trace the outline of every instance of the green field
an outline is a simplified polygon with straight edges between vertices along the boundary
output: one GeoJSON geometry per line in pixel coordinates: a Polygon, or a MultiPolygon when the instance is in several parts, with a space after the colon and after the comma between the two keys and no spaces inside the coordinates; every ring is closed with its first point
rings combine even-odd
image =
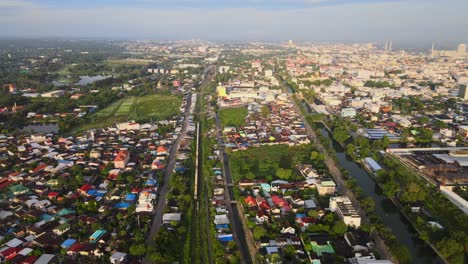
{"type": "Polygon", "coordinates": [[[219,111],[219,114],[221,122],[222,127],[231,126],[239,127],[240,126],[245,124],[245,119],[248,113],[247,108],[245,107],[240,107],[238,108],[233,108],[223,109],[219,111]]]}
{"type": "Polygon", "coordinates": [[[105,62],[106,64],[121,65],[147,65],[154,62],[153,60],[143,59],[125,60],[127,59],[114,59],[112,60],[106,60],[105,62]]]}
{"type": "Polygon", "coordinates": [[[150,95],[138,97],[128,97],[117,101],[105,108],[90,116],[86,123],[77,129],[81,131],[93,128],[97,128],[110,126],[117,122],[122,122],[132,120],[143,122],[153,119],[153,121],[162,120],[174,116],[178,114],[182,99],[180,96],[164,95],[157,94],[153,95],[150,95]]]}
{"type": "Polygon", "coordinates": [[[314,165],[314,168],[324,171],[325,169],[321,160],[311,160],[311,152],[314,150],[311,144],[290,147],[286,145],[275,145],[269,146],[267,145],[256,148],[250,148],[245,150],[229,153],[230,168],[234,182],[237,182],[242,179],[266,179],[269,181],[280,178],[279,179],[288,180],[286,181],[303,179],[295,169],[298,164],[310,164],[314,165]]]}

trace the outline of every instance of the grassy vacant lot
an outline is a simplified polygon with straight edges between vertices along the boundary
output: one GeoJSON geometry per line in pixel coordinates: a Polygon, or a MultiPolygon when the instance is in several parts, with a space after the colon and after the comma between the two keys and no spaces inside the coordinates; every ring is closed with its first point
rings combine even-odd
{"type": "Polygon", "coordinates": [[[128,97],[117,101],[105,108],[90,116],[88,122],[80,127],[79,130],[82,131],[93,128],[97,128],[110,126],[117,122],[122,122],[132,120],[144,122],[153,119],[154,121],[158,120],[162,120],[175,115],[178,114],[182,99],[180,96],[155,94],[153,95],[149,95],[138,97],[128,97]]]}
{"type": "Polygon", "coordinates": [[[278,178],[278,171],[280,171],[280,177],[287,180],[299,179],[303,179],[295,169],[296,165],[301,164],[313,164],[316,169],[323,163],[320,159],[311,160],[311,152],[314,150],[311,144],[291,147],[285,145],[267,145],[256,148],[252,148],[245,150],[233,152],[229,154],[230,167],[233,180],[236,182],[242,179],[266,179],[270,181],[278,178]]]}
{"type": "Polygon", "coordinates": [[[222,127],[231,126],[239,127],[240,126],[245,124],[245,117],[247,116],[248,112],[246,107],[241,107],[237,108],[233,108],[223,109],[219,111],[221,122],[222,127]]]}

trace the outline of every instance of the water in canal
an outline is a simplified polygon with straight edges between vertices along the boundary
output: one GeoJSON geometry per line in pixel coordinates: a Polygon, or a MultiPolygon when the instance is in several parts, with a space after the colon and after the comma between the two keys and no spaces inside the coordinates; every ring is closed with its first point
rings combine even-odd
{"type": "Polygon", "coordinates": [[[399,211],[397,207],[385,196],[366,170],[356,163],[349,157],[346,154],[342,147],[334,141],[329,131],[319,124],[318,125],[322,127],[321,131],[322,135],[329,138],[337,156],[339,165],[348,171],[350,176],[356,179],[358,184],[363,190],[364,193],[375,201],[375,212],[382,220],[385,225],[392,229],[393,234],[396,236],[397,240],[408,248],[412,257],[412,263],[424,264],[433,263],[442,263],[434,251],[421,240],[419,239],[417,234],[410,224],[399,211]]]}

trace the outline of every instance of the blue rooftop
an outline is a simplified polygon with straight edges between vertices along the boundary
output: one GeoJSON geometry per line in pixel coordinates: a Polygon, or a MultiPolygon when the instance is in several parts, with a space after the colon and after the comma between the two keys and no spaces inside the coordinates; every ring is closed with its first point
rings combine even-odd
{"type": "Polygon", "coordinates": [[[97,230],[88,238],[90,239],[90,243],[94,243],[102,237],[106,232],[106,230],[97,230]]]}
{"type": "Polygon", "coordinates": [[[233,240],[233,235],[231,234],[227,234],[225,235],[220,235],[218,236],[218,240],[222,242],[228,242],[233,240]]]}
{"type": "Polygon", "coordinates": [[[157,181],[156,183],[156,180],[152,179],[148,179],[146,182],[147,187],[148,186],[152,186],[156,185],[157,181]]]}
{"type": "Polygon", "coordinates": [[[48,214],[42,214],[41,217],[41,219],[45,221],[49,221],[53,219],[54,217],[48,214]]]}
{"type": "Polygon", "coordinates": [[[76,243],[76,240],[74,239],[68,239],[64,241],[61,245],[61,247],[66,249],[71,247],[72,245],[76,243]]]}
{"type": "Polygon", "coordinates": [[[122,203],[118,203],[114,205],[114,208],[121,209],[127,209],[130,205],[131,204],[124,202],[120,202],[122,203]]]}
{"type": "Polygon", "coordinates": [[[134,194],[127,194],[125,198],[125,201],[134,201],[136,199],[136,195],[134,194]]]}
{"type": "Polygon", "coordinates": [[[58,216],[62,216],[70,214],[75,213],[75,211],[71,209],[65,208],[61,210],[57,213],[58,216]]]}

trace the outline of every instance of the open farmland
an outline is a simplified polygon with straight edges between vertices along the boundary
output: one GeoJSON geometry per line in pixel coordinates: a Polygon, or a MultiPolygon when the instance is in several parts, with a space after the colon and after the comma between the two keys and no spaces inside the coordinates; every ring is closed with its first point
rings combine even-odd
{"type": "Polygon", "coordinates": [[[182,99],[180,96],[155,94],[153,95],[149,95],[138,97],[128,97],[117,101],[105,108],[90,116],[88,121],[78,129],[82,131],[93,128],[107,127],[117,122],[122,122],[132,120],[142,122],[152,120],[154,121],[161,120],[171,117],[179,113],[179,109],[182,99]]]}

